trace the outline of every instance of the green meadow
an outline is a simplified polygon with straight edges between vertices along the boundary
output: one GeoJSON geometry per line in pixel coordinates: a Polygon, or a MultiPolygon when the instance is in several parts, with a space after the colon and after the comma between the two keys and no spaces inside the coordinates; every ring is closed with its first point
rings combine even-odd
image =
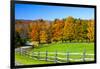
{"type": "MultiPolygon", "coordinates": [[[[45,54],[47,50],[48,54],[48,57],[55,57],[55,53],[57,52],[58,53],[57,57],[61,58],[65,58],[63,61],[64,62],[66,62],[66,54],[68,51],[69,55],[71,53],[80,53],[77,55],[78,54],[74,55],[70,55],[69,56],[70,59],[76,59],[74,60],[79,59],[83,59],[83,55],[79,55],[82,54],[83,54],[84,50],[86,54],[85,58],[93,58],[94,60],[94,56],[90,56],[87,54],[94,54],[94,43],[53,43],[51,44],[41,44],[39,47],[31,49],[32,50],[28,51],[28,55],[32,55],[34,52],[34,54],[38,59],[37,55],[38,57],[38,52],[40,52],[40,58],[41,58],[45,59],[46,55],[45,54]],[[63,54],[58,54],[61,53],[63,54]],[[65,55],[63,55],[64,53],[65,55]],[[50,54],[51,53],[53,54],[50,54]]],[[[21,55],[18,53],[16,53],[15,58],[15,60],[22,64],[27,64],[25,65],[30,64],[47,64],[54,63],[54,61],[50,62],[51,61],[40,60],[36,59],[38,60],[34,59],[36,60],[32,59],[32,57],[28,57],[27,55],[21,55]]],[[[72,62],[84,62],[82,60],[76,61],[70,60],[71,63],[72,62]]],[[[51,58],[49,59],[54,60],[54,58],[51,58]]]]}

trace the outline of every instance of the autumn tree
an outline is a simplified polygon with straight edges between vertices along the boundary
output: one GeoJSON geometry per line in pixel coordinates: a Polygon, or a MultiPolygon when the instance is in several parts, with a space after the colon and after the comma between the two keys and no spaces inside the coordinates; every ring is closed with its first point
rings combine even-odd
{"type": "Polygon", "coordinates": [[[77,42],[89,39],[89,41],[94,41],[94,20],[77,19],[76,19],[71,16],[68,17],[63,19],[56,19],[53,21],[49,21],[41,19],[28,21],[27,20],[25,21],[21,20],[23,21],[18,20],[17,22],[16,20],[15,31],[17,36],[15,37],[17,38],[21,37],[20,38],[22,41],[25,37],[26,40],[26,38],[32,41],[35,41],[39,43],[39,44],[42,43],[50,43],[54,41],[56,42],[59,41],[68,41],[72,42],[72,41],[74,42],[75,41],[77,42]]]}
{"type": "Polygon", "coordinates": [[[77,19],[75,25],[75,37],[79,42],[81,40],[82,42],[83,38],[82,35],[83,37],[83,27],[81,19],[77,19]]]}
{"type": "Polygon", "coordinates": [[[74,18],[70,16],[65,20],[65,23],[63,31],[63,38],[65,41],[68,40],[71,42],[74,38],[74,28],[73,30],[74,26],[74,23],[73,25],[74,21],[74,18]]]}
{"type": "Polygon", "coordinates": [[[47,43],[48,33],[47,34],[48,31],[48,27],[50,30],[48,22],[43,20],[41,21],[40,34],[40,41],[43,43],[47,43]]]}
{"type": "Polygon", "coordinates": [[[15,32],[16,32],[20,34],[23,32],[22,26],[22,22],[20,21],[16,21],[15,28],[15,32]]]}
{"type": "Polygon", "coordinates": [[[87,36],[89,40],[90,41],[94,41],[94,20],[89,20],[88,22],[88,26],[87,30],[88,30],[87,36]]]}
{"type": "Polygon", "coordinates": [[[52,31],[53,29],[52,33],[52,37],[53,41],[57,41],[56,42],[61,40],[62,38],[63,30],[63,26],[64,24],[62,20],[56,19],[55,20],[53,23],[52,28],[53,28],[52,31]]]}
{"type": "Polygon", "coordinates": [[[30,26],[30,34],[29,32],[30,36],[31,40],[32,38],[32,41],[38,41],[40,45],[41,41],[46,41],[47,39],[47,31],[48,25],[44,20],[40,19],[41,20],[37,20],[33,22],[35,23],[31,23],[30,26]]]}
{"type": "Polygon", "coordinates": [[[88,24],[88,20],[81,20],[82,26],[82,39],[86,41],[87,41],[88,38],[87,35],[88,30],[87,32],[88,24]]]}
{"type": "Polygon", "coordinates": [[[29,35],[32,41],[38,41],[39,35],[38,29],[39,31],[38,26],[36,22],[34,22],[30,24],[30,30],[29,35]]]}
{"type": "Polygon", "coordinates": [[[40,31],[40,39],[42,43],[46,43],[47,37],[47,33],[44,31],[40,31]]]}
{"type": "Polygon", "coordinates": [[[53,22],[49,21],[50,22],[46,21],[47,27],[46,25],[47,28],[45,30],[47,34],[47,40],[46,41],[48,44],[52,42],[52,23],[53,22]]]}

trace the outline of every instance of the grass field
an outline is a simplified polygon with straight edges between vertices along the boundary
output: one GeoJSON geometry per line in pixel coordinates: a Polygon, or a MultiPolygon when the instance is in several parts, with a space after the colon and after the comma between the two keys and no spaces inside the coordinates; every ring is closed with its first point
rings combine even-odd
{"type": "MultiPolygon", "coordinates": [[[[50,44],[44,44],[39,47],[40,48],[35,48],[30,51],[29,54],[33,54],[31,53],[40,51],[40,53],[43,52],[47,51],[50,52],[55,52],[56,51],[62,53],[70,52],[71,53],[83,53],[84,49],[86,52],[86,54],[94,54],[94,43],[54,43],[50,44]]],[[[18,54],[16,54],[15,58],[17,59],[15,60],[23,64],[49,64],[54,62],[48,62],[44,61],[34,60],[25,56],[21,56],[18,54]]],[[[78,59],[79,57],[79,59],[83,57],[80,55],[75,56],[77,55],[70,55],[70,59],[71,58],[77,59],[76,58],[78,59]]],[[[67,58],[63,55],[58,55],[58,57],[65,58],[67,58]]],[[[89,58],[94,58],[92,55],[91,57],[87,55],[86,57],[89,58]]],[[[55,56],[55,54],[47,54],[50,56],[55,56]]],[[[41,54],[41,58],[44,58],[45,57],[44,53],[42,56],[41,54]]]]}
{"type": "Polygon", "coordinates": [[[56,50],[60,52],[68,52],[66,51],[73,52],[81,52],[79,53],[83,52],[84,48],[85,49],[87,53],[94,53],[94,43],[55,43],[51,44],[45,44],[41,45],[41,48],[35,48],[32,50],[36,52],[37,51],[42,51],[40,52],[45,51],[46,51],[46,50],[50,52],[55,52],[56,50]]]}
{"type": "Polygon", "coordinates": [[[24,56],[22,56],[17,53],[16,52],[15,59],[16,61],[23,65],[27,65],[36,64],[51,64],[53,62],[48,62],[44,61],[34,60],[30,58],[27,58],[29,57],[22,55],[24,56]]]}

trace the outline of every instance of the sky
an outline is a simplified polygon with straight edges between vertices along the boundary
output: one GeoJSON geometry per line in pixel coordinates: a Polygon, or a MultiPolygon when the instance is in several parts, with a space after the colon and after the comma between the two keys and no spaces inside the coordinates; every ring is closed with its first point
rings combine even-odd
{"type": "Polygon", "coordinates": [[[40,5],[26,4],[15,4],[15,19],[19,19],[30,20],[34,20],[41,19],[48,20],[61,19],[65,18],[69,16],[71,16],[75,18],[86,19],[94,19],[94,8],[90,8],[76,7],[71,7],[65,6],[67,7],[63,6],[54,6],[44,5],[40,5]]]}

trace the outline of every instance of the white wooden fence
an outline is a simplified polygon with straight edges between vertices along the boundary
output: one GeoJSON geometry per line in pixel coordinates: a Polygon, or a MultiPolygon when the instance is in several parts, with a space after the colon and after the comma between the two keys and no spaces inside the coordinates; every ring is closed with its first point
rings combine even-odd
{"type": "Polygon", "coordinates": [[[41,51],[29,53],[29,52],[25,50],[20,49],[15,52],[17,52],[21,55],[24,56],[22,55],[29,57],[27,58],[32,58],[34,60],[49,61],[56,63],[63,63],[68,62],[66,63],[71,62],[75,62],[82,61],[80,62],[93,61],[94,59],[94,54],[87,54],[85,49],[83,52],[84,53],[71,53],[67,51],[68,52],[62,52],[62,53],[57,51],[53,52],[47,52],[49,51],[41,52],[41,51]],[[70,56],[72,56],[77,57],[74,59],[75,58],[70,58],[70,56]],[[78,57],[76,56],[81,56],[81,58],[77,58],[78,57]],[[65,57],[60,57],[59,55],[63,56],[65,57]],[[87,56],[88,56],[88,57],[87,58],[87,56]]]}

